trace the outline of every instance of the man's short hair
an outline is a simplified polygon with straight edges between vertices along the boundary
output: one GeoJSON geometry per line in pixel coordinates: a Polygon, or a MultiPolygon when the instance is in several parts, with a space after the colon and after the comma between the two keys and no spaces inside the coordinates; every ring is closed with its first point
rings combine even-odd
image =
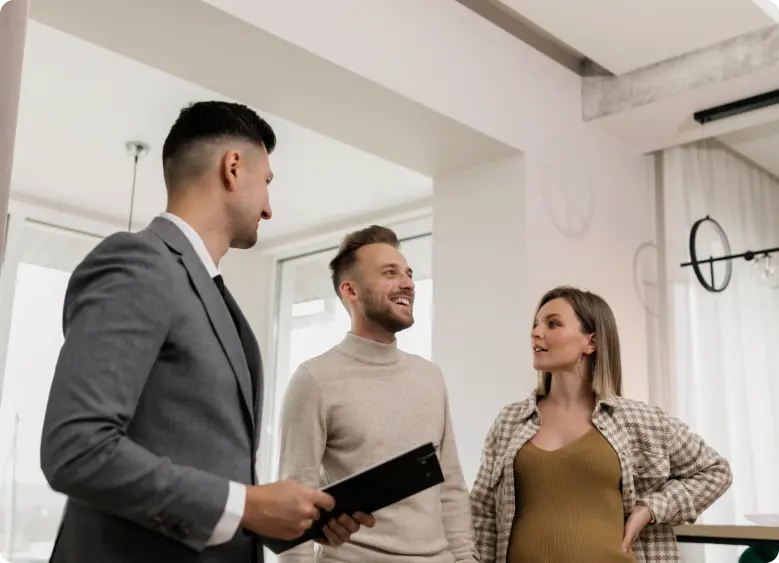
{"type": "Polygon", "coordinates": [[[202,174],[208,165],[208,157],[200,150],[209,142],[231,139],[241,139],[264,147],[270,155],[276,146],[276,136],[270,125],[247,106],[235,103],[216,101],[195,102],[182,110],[163,144],[162,157],[165,181],[169,190],[202,174]]]}
{"type": "Polygon", "coordinates": [[[340,286],[343,280],[357,262],[357,253],[360,248],[372,244],[387,244],[397,248],[401,245],[395,232],[389,228],[377,225],[372,226],[353,232],[345,236],[339,248],[338,254],[332,260],[329,266],[331,271],[333,286],[337,296],[341,298],[340,286]]]}

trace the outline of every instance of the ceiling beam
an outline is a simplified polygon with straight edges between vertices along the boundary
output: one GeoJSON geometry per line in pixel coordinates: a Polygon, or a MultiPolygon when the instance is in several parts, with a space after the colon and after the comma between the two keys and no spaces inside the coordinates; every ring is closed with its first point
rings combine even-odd
{"type": "Polygon", "coordinates": [[[779,106],[767,106],[715,121],[702,124],[695,120],[695,112],[745,99],[774,90],[779,82],[779,26],[773,26],[752,32],[618,76],[610,77],[584,77],[583,82],[582,112],[584,120],[609,133],[644,153],[727,133],[779,117],[779,106]]]}
{"type": "Polygon", "coordinates": [[[133,0],[35,0],[31,5],[31,19],[253,107],[262,112],[267,112],[425,175],[434,176],[514,154],[516,150],[442,114],[199,0],[133,0]]]}
{"type": "Polygon", "coordinates": [[[610,72],[559,39],[555,37],[499,0],[454,0],[459,3],[566,68],[581,76],[612,76],[610,72]]]}

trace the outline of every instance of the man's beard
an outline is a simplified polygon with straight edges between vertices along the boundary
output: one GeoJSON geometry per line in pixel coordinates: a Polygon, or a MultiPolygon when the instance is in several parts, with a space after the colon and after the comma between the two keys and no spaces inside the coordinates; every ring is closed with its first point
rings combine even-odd
{"type": "MultiPolygon", "coordinates": [[[[382,296],[377,294],[371,293],[364,302],[363,306],[366,319],[376,324],[389,333],[393,334],[409,328],[414,324],[412,304],[408,306],[411,314],[410,318],[405,318],[398,315],[392,310],[392,305],[386,302],[382,296]]],[[[410,300],[412,296],[406,296],[410,300]]]]}

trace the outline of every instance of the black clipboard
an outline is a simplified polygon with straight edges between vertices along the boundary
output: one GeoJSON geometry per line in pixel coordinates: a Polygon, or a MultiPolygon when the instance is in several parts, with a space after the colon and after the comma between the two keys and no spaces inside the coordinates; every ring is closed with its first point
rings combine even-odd
{"type": "Polygon", "coordinates": [[[333,518],[345,514],[352,514],[359,512],[370,514],[442,483],[444,478],[434,445],[428,442],[327,486],[321,490],[335,498],[335,506],[332,512],[322,510],[319,519],[301,536],[293,540],[284,540],[265,537],[259,538],[263,545],[274,553],[279,554],[309,541],[324,538],[323,527],[333,518]]]}

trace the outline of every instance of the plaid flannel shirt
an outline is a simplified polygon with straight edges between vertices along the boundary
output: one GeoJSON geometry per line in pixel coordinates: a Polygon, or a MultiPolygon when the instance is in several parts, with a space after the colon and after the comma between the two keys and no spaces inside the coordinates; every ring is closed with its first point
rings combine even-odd
{"type": "MultiPolygon", "coordinates": [[[[649,506],[654,522],[646,526],[634,543],[633,548],[638,563],[678,563],[680,558],[673,526],[692,522],[730,487],[732,475],[728,462],[688,428],[684,423],[665,414],[661,409],[621,397],[598,399],[592,418],[593,424],[607,439],[618,455],[621,467],[623,506],[626,519],[637,503],[649,506]]],[[[502,563],[506,561],[510,533],[515,512],[514,460],[519,449],[537,433],[541,425],[535,392],[526,400],[506,406],[492,425],[484,444],[479,471],[471,493],[472,514],[480,563],[502,563]]]]}

